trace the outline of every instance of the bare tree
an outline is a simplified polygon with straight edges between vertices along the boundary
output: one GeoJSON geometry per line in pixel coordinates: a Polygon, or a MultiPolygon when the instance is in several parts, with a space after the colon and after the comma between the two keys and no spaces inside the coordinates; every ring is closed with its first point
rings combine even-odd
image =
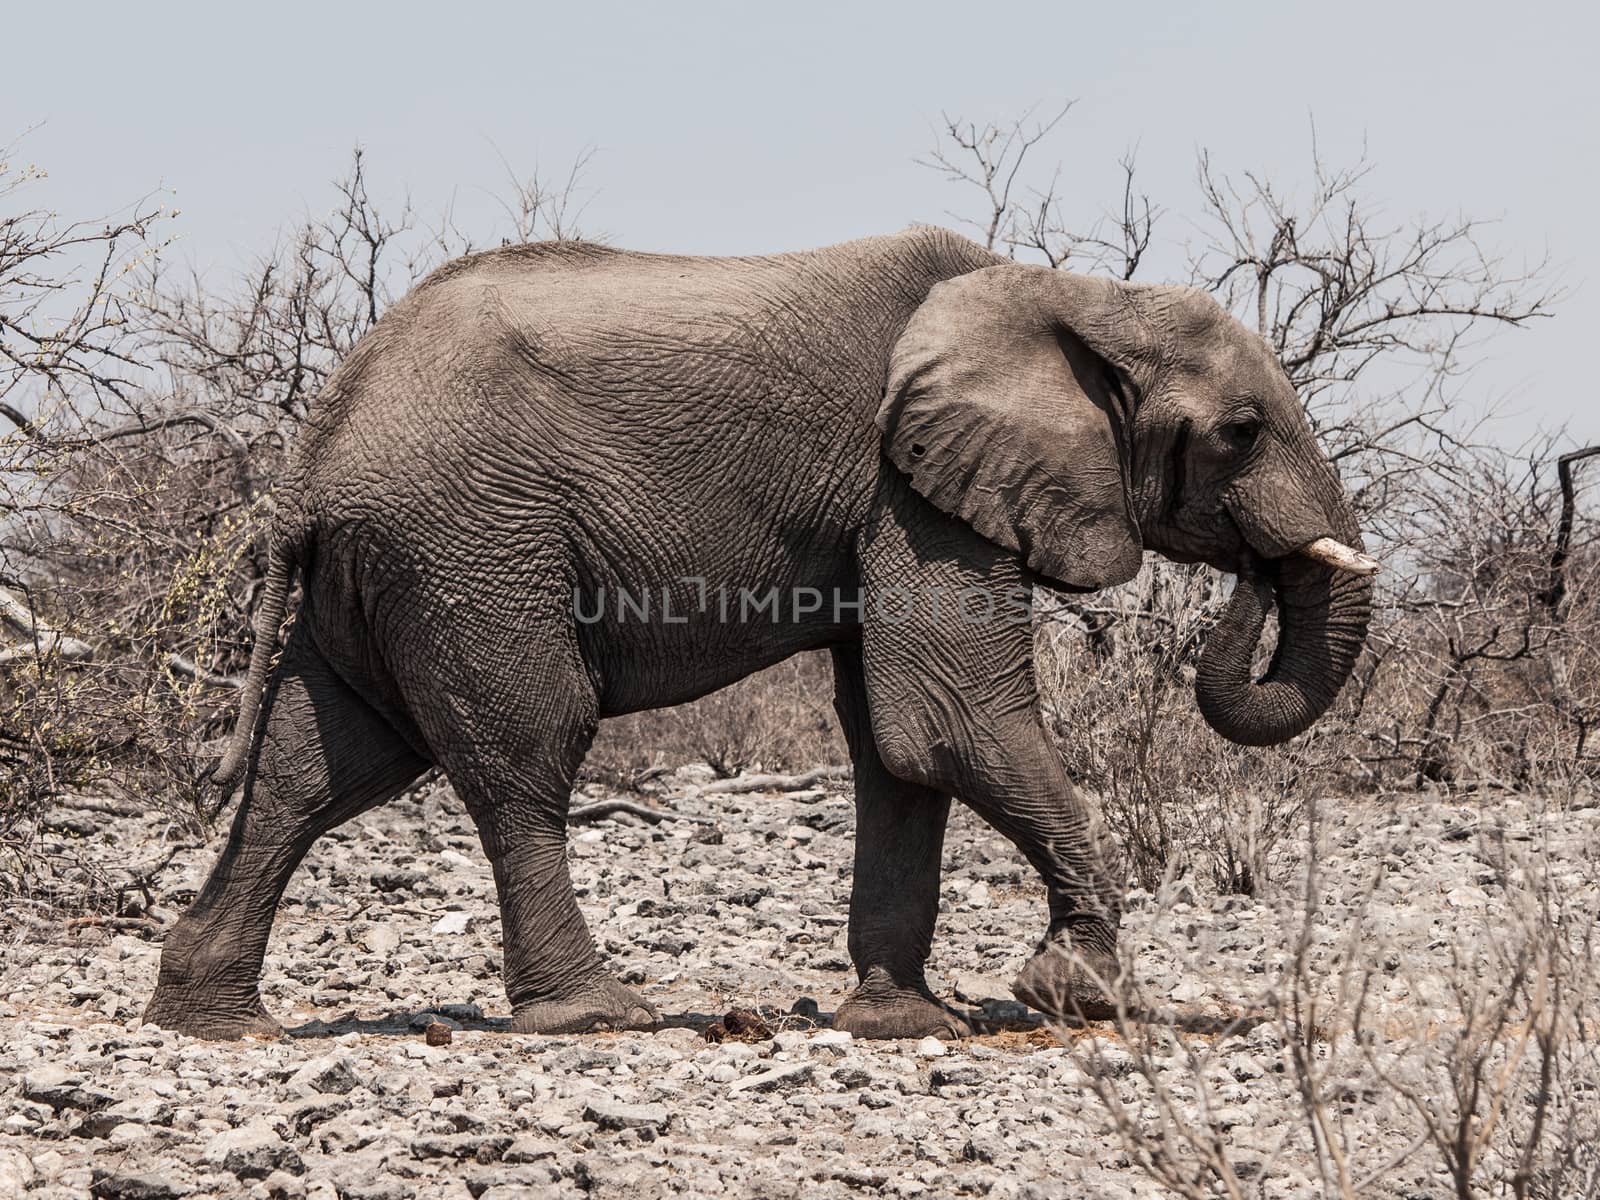
{"type": "MultiPolygon", "coordinates": [[[[1473,428],[1452,413],[1455,386],[1472,364],[1470,351],[1497,328],[1515,328],[1549,316],[1561,293],[1550,283],[1548,262],[1514,266],[1484,245],[1485,223],[1465,217],[1387,223],[1365,188],[1375,167],[1364,155],[1348,167],[1332,168],[1321,158],[1313,128],[1310,191],[1298,202],[1277,184],[1252,172],[1230,178],[1202,151],[1197,169],[1205,240],[1189,248],[1190,274],[1273,346],[1326,449],[1352,488],[1358,511],[1382,518],[1411,502],[1411,493],[1470,454],[1473,428]]],[[[1397,531],[1388,525],[1379,531],[1392,539],[1397,531]]]]}
{"type": "MultiPolygon", "coordinates": [[[[195,822],[207,807],[197,767],[227,722],[265,565],[260,536],[272,505],[270,492],[309,407],[339,363],[398,295],[452,251],[472,246],[446,215],[435,229],[422,228],[408,199],[390,209],[373,194],[367,156],[357,148],[325,214],[307,216],[249,269],[222,287],[163,261],[150,231],[160,211],[146,208],[119,224],[64,223],[40,211],[0,223],[0,394],[11,429],[0,446],[0,730],[0,836],[49,804],[80,793],[155,796],[178,817],[195,822]]],[[[569,234],[578,211],[576,170],[557,188],[526,177],[506,206],[516,233],[569,234]]],[[[0,174],[16,190],[35,176],[0,174]]]]}
{"type": "MultiPolygon", "coordinates": [[[[1456,404],[1474,350],[1488,334],[1543,319],[1560,297],[1544,262],[1514,266],[1486,245],[1484,223],[1472,219],[1387,221],[1370,193],[1374,168],[1364,154],[1350,167],[1332,168],[1321,158],[1313,128],[1309,186],[1288,189],[1254,171],[1231,177],[1202,151],[1197,166],[1196,222],[1182,258],[1187,281],[1210,291],[1273,347],[1388,564],[1367,656],[1342,706],[1290,747],[1245,759],[1198,726],[1186,678],[1225,592],[1209,569],[1154,563],[1132,584],[1091,599],[1061,598],[1040,630],[1040,662],[1054,685],[1049,703],[1077,733],[1062,744],[1078,777],[1101,792],[1143,879],[1158,879],[1173,855],[1211,864],[1226,886],[1251,886],[1307,788],[1407,771],[1438,783],[1441,730],[1497,749],[1477,756],[1471,778],[1527,787],[1555,767],[1548,747],[1557,724],[1581,741],[1591,707],[1586,624],[1559,623],[1535,596],[1550,573],[1557,525],[1547,471],[1513,483],[1519,458],[1486,442],[1456,404]],[[1254,833],[1239,845],[1237,810],[1218,825],[1193,820],[1221,798],[1246,797],[1254,833]],[[1475,537],[1480,566],[1499,563],[1498,574],[1447,572],[1438,555],[1475,537]],[[1532,695],[1538,672],[1560,678],[1561,716],[1532,695]],[[1169,751],[1163,759],[1142,753],[1155,740],[1169,751]]],[[[1121,201],[1085,228],[1070,222],[1059,170],[1039,160],[1050,138],[1064,133],[1065,112],[980,126],[947,116],[938,148],[922,161],[978,201],[969,224],[994,248],[1049,265],[1131,278],[1149,268],[1162,208],[1138,188],[1132,155],[1122,161],[1121,201]]],[[[1587,612],[1586,542],[1580,537],[1562,572],[1576,590],[1575,612],[1587,612]]]]}
{"type": "Polygon", "coordinates": [[[938,172],[950,182],[979,191],[987,210],[972,218],[957,215],[955,220],[979,233],[985,248],[1039,256],[1052,268],[1081,263],[1131,279],[1138,270],[1161,212],[1135,185],[1136,165],[1132,150],[1120,162],[1124,180],[1119,212],[1103,216],[1085,231],[1076,231],[1064,215],[1059,166],[1043,188],[1026,185],[1029,155],[1049,138],[1074,106],[1069,102],[1044,120],[1035,120],[1036,106],[1011,122],[978,124],[945,115],[939,144],[917,163],[938,172]]]}
{"type": "Polygon", "coordinates": [[[918,164],[937,171],[949,181],[979,189],[988,205],[988,212],[973,219],[955,215],[958,222],[979,231],[984,247],[993,250],[1010,244],[1010,235],[1019,216],[1018,180],[1031,150],[1045,140],[1067,115],[1072,106],[1069,102],[1045,120],[1034,122],[1035,106],[1011,123],[982,125],[944,115],[941,140],[926,158],[916,160],[918,164]]]}
{"type": "MultiPolygon", "coordinates": [[[[131,298],[126,284],[131,271],[162,248],[156,230],[169,212],[152,196],[136,203],[119,215],[101,219],[68,221],[46,208],[25,208],[11,215],[0,215],[0,415],[25,437],[34,435],[50,420],[50,413],[35,406],[57,404],[84,392],[98,400],[125,396],[137,383],[143,366],[129,348],[131,298]]],[[[37,165],[16,166],[17,142],[0,149],[0,202],[10,206],[46,175],[37,165]]],[[[17,453],[17,438],[7,437],[8,455],[17,453]]]]}

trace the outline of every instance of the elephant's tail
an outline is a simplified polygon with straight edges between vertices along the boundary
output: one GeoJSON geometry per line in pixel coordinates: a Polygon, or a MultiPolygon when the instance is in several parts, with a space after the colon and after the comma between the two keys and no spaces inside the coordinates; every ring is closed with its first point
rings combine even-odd
{"type": "Polygon", "coordinates": [[[270,551],[261,603],[257,612],[252,650],[247,675],[242,687],[239,715],[224,756],[210,776],[225,799],[243,778],[263,697],[299,556],[295,540],[277,536],[270,551]]]}

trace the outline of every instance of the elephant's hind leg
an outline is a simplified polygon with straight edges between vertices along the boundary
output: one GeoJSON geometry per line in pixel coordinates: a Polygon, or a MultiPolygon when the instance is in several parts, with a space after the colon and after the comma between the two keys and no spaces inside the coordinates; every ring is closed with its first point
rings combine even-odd
{"type": "Polygon", "coordinates": [[[849,949],[860,983],[835,1013],[834,1026],[864,1037],[961,1037],[970,1032],[962,1019],[932,996],[924,977],[938,911],[942,847],[950,801],[946,795],[894,778],[883,765],[871,729],[858,646],[835,649],[836,706],[853,757],[856,797],[855,858],[849,918],[849,949]]]}
{"type": "Polygon", "coordinates": [[[278,900],[297,865],[316,838],[351,817],[390,799],[415,779],[427,765],[380,715],[347,686],[322,659],[303,623],[293,630],[278,674],[266,698],[258,743],[226,845],[198,897],[164,939],[157,987],[145,1013],[145,1021],[195,1036],[224,1039],[255,1033],[273,1035],[281,1032],[262,1004],[257,986],[278,900]]]}
{"type": "Polygon", "coordinates": [[[503,630],[485,642],[489,649],[462,647],[454,664],[473,684],[453,689],[450,710],[433,707],[423,718],[426,733],[452,783],[473,817],[495,878],[501,909],[506,991],[513,1010],[513,1032],[566,1033],[654,1027],[659,1018],[654,1008],[607,972],[577,903],[566,858],[566,817],[575,776],[598,725],[596,695],[571,638],[558,621],[550,620],[542,630],[503,630]],[[503,649],[527,646],[525,655],[503,649]]]}
{"type": "Polygon", "coordinates": [[[499,762],[447,760],[446,769],[477,823],[480,839],[491,862],[500,902],[505,963],[505,988],[513,1010],[512,1031],[526,1033],[568,1033],[653,1027],[659,1018],[654,1008],[607,972],[576,901],[567,862],[565,816],[579,754],[563,749],[552,754],[499,762]]]}

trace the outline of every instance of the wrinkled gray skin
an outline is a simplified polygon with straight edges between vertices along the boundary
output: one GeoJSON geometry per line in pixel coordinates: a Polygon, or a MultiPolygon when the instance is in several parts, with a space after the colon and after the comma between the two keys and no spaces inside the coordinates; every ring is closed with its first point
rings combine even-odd
{"type": "Polygon", "coordinates": [[[455,261],[423,282],[362,340],[321,397],[286,484],[239,735],[219,779],[244,774],[244,792],[226,848],[198,899],[168,935],[147,1020],[208,1038],[276,1031],[256,987],[276,903],[295,866],[318,835],[397,794],[432,763],[444,768],[476,822],[500,892],[507,988],[517,1031],[565,1032],[650,1025],[654,1008],[608,973],[576,904],[563,851],[572,782],[601,717],[687,701],[806,648],[833,649],[839,714],[854,759],[858,814],[848,945],[861,982],[839,1006],[835,1024],[863,1036],[953,1035],[962,1027],[923,982],[937,911],[941,846],[950,796],[958,797],[1015,842],[1049,887],[1049,930],[1015,987],[1024,1000],[1059,1011],[1105,1002],[1088,966],[1110,975],[1121,902],[1096,853],[1088,815],[1040,723],[1027,623],[962,620],[948,598],[974,587],[1002,597],[1039,579],[1083,591],[1129,579],[1145,549],[1243,574],[1197,676],[1198,699],[1212,725],[1235,740],[1262,745],[1295,735],[1329,705],[1364,638],[1369,586],[1293,553],[1324,534],[1358,547],[1356,523],[1271,352],[1199,291],[1125,284],[1008,263],[945,230],[924,229],[803,253],[751,259],[671,258],[569,243],[512,247],[455,261]],[[867,589],[867,606],[787,621],[720,619],[715,600],[698,612],[694,584],[674,587],[673,623],[617,612],[589,625],[574,619],[573,595],[659,588],[684,576],[735,589],[867,589]],[[271,642],[295,568],[305,583],[301,612],[270,681],[271,642]],[[1266,680],[1252,681],[1249,659],[1274,600],[1283,632],[1266,680]],[[918,602],[882,606],[872,596],[907,588],[918,602]]]}

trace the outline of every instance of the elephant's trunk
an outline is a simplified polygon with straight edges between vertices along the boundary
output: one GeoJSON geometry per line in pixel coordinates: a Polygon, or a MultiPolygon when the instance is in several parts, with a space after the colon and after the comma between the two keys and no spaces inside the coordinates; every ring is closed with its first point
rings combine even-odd
{"type": "Polygon", "coordinates": [[[1242,571],[1227,608],[1207,639],[1195,679],[1196,697],[1205,719],[1219,734],[1237,743],[1256,746],[1278,744],[1303,732],[1329,707],[1346,681],[1362,649],[1370,615],[1372,583],[1368,575],[1355,573],[1347,561],[1342,570],[1301,552],[1242,571]],[[1250,670],[1271,601],[1277,604],[1280,629],[1276,650],[1264,678],[1254,681],[1250,670]]]}

